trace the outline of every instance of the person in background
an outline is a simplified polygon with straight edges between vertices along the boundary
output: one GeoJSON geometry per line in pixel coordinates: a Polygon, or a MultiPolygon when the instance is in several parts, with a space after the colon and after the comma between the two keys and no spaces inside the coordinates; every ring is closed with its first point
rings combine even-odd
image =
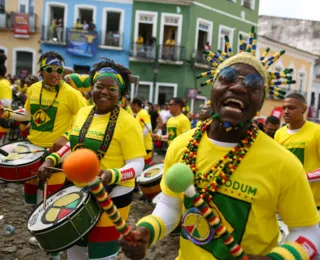
{"type": "Polygon", "coordinates": [[[150,116],[151,120],[152,130],[152,132],[156,133],[160,128],[161,124],[162,126],[162,121],[160,116],[159,114],[154,108],[153,104],[150,102],[148,102],[146,107],[145,108],[148,112],[150,116]]]}
{"type": "Polygon", "coordinates": [[[183,114],[187,116],[188,118],[190,113],[190,108],[187,102],[187,99],[185,99],[183,100],[184,104],[184,107],[182,109],[183,114]]]}
{"type": "Polygon", "coordinates": [[[89,26],[86,20],[83,21],[82,29],[84,30],[88,30],[89,28],[89,26]]]}
{"type": "Polygon", "coordinates": [[[80,30],[83,28],[83,27],[81,23],[79,17],[77,20],[76,18],[76,23],[74,24],[74,28],[80,30]]]}
{"type": "Polygon", "coordinates": [[[57,23],[56,30],[57,34],[57,38],[59,42],[63,42],[63,27],[64,29],[63,19],[61,18],[59,18],[57,23]]]}
{"type": "Polygon", "coordinates": [[[95,31],[96,29],[96,25],[95,25],[93,20],[91,20],[89,24],[89,31],[95,31]]]}
{"type": "Polygon", "coordinates": [[[272,116],[268,116],[265,123],[265,133],[271,137],[273,139],[276,132],[280,127],[280,119],[278,117],[272,116]]]}
{"type": "Polygon", "coordinates": [[[151,121],[149,113],[144,109],[142,107],[142,102],[139,98],[134,98],[131,102],[131,106],[132,110],[136,115],[135,117],[137,121],[141,128],[142,133],[144,138],[144,144],[146,152],[146,156],[144,157],[145,167],[149,167],[147,166],[152,162],[153,152],[153,146],[151,134],[152,130],[151,129],[151,121]]]}
{"type": "Polygon", "coordinates": [[[167,141],[168,145],[178,136],[191,129],[191,127],[189,119],[182,113],[182,109],[184,105],[184,101],[180,98],[176,97],[171,100],[169,104],[170,109],[170,114],[172,114],[172,116],[167,122],[167,135],[164,135],[152,134],[152,138],[155,140],[160,140],[167,141]]]}
{"type": "Polygon", "coordinates": [[[107,35],[106,36],[106,45],[108,46],[112,46],[113,44],[113,37],[114,39],[113,32],[112,31],[108,31],[107,35]]]}
{"type": "Polygon", "coordinates": [[[197,126],[198,126],[203,122],[209,118],[211,117],[211,113],[212,111],[211,106],[211,102],[210,100],[205,103],[197,115],[198,123],[197,121],[197,126]]]}
{"type": "MultiPolygon", "coordinates": [[[[283,119],[287,125],[284,126],[277,131],[274,138],[276,142],[277,142],[295,155],[303,165],[305,172],[309,173],[320,168],[320,125],[305,120],[304,115],[307,110],[307,104],[304,96],[298,93],[292,93],[285,97],[283,105],[283,119]]],[[[320,208],[320,182],[312,182],[310,184],[317,207],[320,208]]]]}
{"type": "Polygon", "coordinates": [[[197,124],[198,120],[196,117],[196,114],[194,113],[190,113],[190,118],[191,128],[195,128],[197,124]]]}
{"type": "Polygon", "coordinates": [[[173,60],[174,58],[174,48],[176,43],[175,42],[173,34],[172,37],[166,40],[165,45],[165,59],[169,59],[173,60]]]}
{"type": "Polygon", "coordinates": [[[131,115],[134,116],[133,112],[130,105],[130,98],[124,95],[122,98],[120,104],[121,102],[121,107],[127,112],[131,115]]]}
{"type": "Polygon", "coordinates": [[[57,41],[57,34],[56,30],[57,24],[57,19],[53,19],[50,25],[50,29],[49,27],[50,33],[50,40],[55,41],[57,41]]]}

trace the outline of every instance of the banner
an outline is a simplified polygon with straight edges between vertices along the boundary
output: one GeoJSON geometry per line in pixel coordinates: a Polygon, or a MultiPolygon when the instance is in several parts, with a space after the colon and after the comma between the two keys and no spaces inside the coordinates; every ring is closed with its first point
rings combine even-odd
{"type": "Polygon", "coordinates": [[[98,36],[96,31],[91,31],[75,29],[68,29],[67,46],[67,52],[74,55],[89,57],[93,57],[96,55],[97,49],[97,36],[98,36]]]}
{"type": "Polygon", "coordinates": [[[14,13],[14,25],[13,23],[14,36],[18,38],[29,38],[29,15],[24,13],[14,13]]]}
{"type": "Polygon", "coordinates": [[[282,118],[283,110],[284,109],[280,106],[276,107],[275,107],[271,113],[271,115],[276,117],[280,119],[282,118]]]}

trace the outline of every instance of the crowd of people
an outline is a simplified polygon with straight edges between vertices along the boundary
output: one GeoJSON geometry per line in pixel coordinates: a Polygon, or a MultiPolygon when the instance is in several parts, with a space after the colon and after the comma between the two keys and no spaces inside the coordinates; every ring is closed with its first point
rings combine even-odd
{"type": "MultiPolygon", "coordinates": [[[[129,240],[121,236],[104,211],[85,239],[67,249],[68,260],[94,259],[115,260],[120,248],[129,259],[142,259],[146,257],[146,250],[181,224],[179,260],[230,259],[254,260],[263,259],[316,259],[320,248],[320,231],[319,226],[320,188],[316,178],[320,168],[320,126],[305,120],[306,101],[302,95],[295,93],[284,96],[283,108],[285,125],[280,128],[281,123],[278,117],[268,117],[263,125],[255,119],[263,104],[266,94],[278,95],[282,84],[294,84],[286,72],[271,72],[267,69],[281,56],[281,51],[268,58],[265,52],[260,60],[254,56],[255,47],[241,44],[239,53],[233,55],[227,38],[228,53],[207,53],[213,69],[200,75],[211,77],[205,84],[211,86],[211,96],[196,115],[191,113],[186,101],[179,97],[172,98],[168,104],[158,105],[136,98],[129,100],[127,94],[130,83],[130,70],[106,58],[94,65],[90,75],[67,74],[62,55],[52,51],[41,54],[39,61],[40,80],[30,76],[25,84],[34,83],[27,87],[25,105],[17,111],[11,110],[10,82],[6,78],[5,57],[1,56],[0,77],[0,119],[29,123],[27,141],[48,151],[36,177],[24,183],[26,204],[41,203],[43,194],[53,194],[71,182],[61,171],[54,172],[74,150],[86,148],[95,152],[99,161],[99,177],[124,220],[128,219],[136,179],[151,164],[155,146],[160,142],[168,147],[165,156],[160,199],[152,213],[137,222],[129,240]],[[289,233],[282,244],[278,244],[279,229],[277,220],[279,215],[288,227],[289,233]],[[313,183],[308,182],[311,175],[313,183]]],[[[49,257],[58,259],[60,253],[50,253],[49,257]]],[[[250,44],[254,42],[251,34],[250,44]]]]}

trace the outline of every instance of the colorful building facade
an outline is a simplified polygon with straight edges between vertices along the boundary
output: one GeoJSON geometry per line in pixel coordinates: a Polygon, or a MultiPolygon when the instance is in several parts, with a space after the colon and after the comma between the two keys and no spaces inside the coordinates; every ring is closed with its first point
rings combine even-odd
{"type": "Polygon", "coordinates": [[[71,67],[78,73],[88,73],[94,64],[100,61],[103,56],[125,66],[129,66],[129,56],[131,29],[132,12],[133,0],[60,0],[58,1],[44,0],[43,8],[42,29],[41,46],[42,52],[53,50],[57,51],[64,57],[66,66],[71,67]]]}
{"type": "Polygon", "coordinates": [[[41,18],[43,1],[41,0],[2,0],[0,3],[0,52],[5,53],[7,57],[6,65],[8,74],[24,77],[30,74],[37,74],[37,63],[40,53],[41,18]]]}
{"type": "Polygon", "coordinates": [[[204,103],[210,96],[210,87],[200,88],[200,80],[196,80],[196,75],[208,69],[208,65],[203,55],[203,50],[210,48],[214,50],[224,48],[224,36],[228,35],[234,49],[238,50],[240,32],[246,39],[252,26],[257,26],[259,2],[258,0],[222,0],[176,1],[156,0],[152,1],[142,0],[134,0],[132,30],[130,54],[130,70],[139,77],[139,84],[136,89],[132,89],[134,95],[144,100],[148,100],[153,103],[163,104],[169,102],[171,98],[176,96],[187,98],[192,111],[197,111],[200,104],[204,103]]]}

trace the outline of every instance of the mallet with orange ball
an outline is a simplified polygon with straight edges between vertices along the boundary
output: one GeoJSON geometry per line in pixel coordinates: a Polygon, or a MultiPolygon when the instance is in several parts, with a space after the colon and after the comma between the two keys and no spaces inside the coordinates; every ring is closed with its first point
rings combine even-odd
{"type": "Polygon", "coordinates": [[[134,241],[131,228],[128,226],[121,216],[117,208],[113,203],[113,202],[106,191],[100,179],[97,177],[99,172],[100,166],[98,158],[96,154],[92,150],[86,149],[80,149],[71,153],[65,160],[63,164],[63,170],[67,177],[72,181],[78,186],[88,186],[91,193],[94,195],[102,210],[105,211],[119,233],[123,235],[124,239],[130,241],[134,241]]]}

